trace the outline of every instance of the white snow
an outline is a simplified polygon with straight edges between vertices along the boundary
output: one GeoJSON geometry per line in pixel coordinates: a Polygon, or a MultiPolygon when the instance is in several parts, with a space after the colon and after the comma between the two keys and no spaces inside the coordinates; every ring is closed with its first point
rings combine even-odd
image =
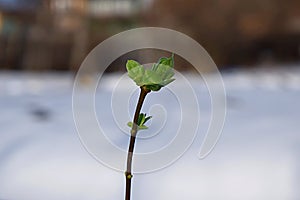
{"type": "MultiPolygon", "coordinates": [[[[200,106],[201,118],[197,137],[190,149],[176,162],[168,167],[153,173],[134,175],[133,200],[163,200],[167,199],[178,200],[186,199],[193,200],[205,199],[210,200],[291,200],[300,199],[300,122],[300,68],[286,68],[272,70],[257,70],[247,71],[239,70],[223,73],[223,77],[227,94],[227,114],[225,126],[220,140],[212,153],[202,161],[197,156],[202,140],[207,129],[210,116],[210,97],[202,80],[195,75],[185,74],[195,90],[200,106]]],[[[76,132],[72,111],[72,99],[73,75],[50,73],[41,74],[9,72],[0,72],[0,199],[15,200],[83,200],[112,200],[123,199],[124,191],[124,175],[97,162],[83,147],[76,132]]],[[[129,138],[117,127],[111,112],[111,95],[121,74],[108,74],[101,80],[96,96],[99,122],[107,132],[111,132],[109,139],[121,149],[126,150],[129,138]]],[[[142,152],[152,151],[167,144],[172,137],[168,135],[159,135],[160,140],[155,136],[137,141],[137,151],[142,152]]],[[[162,90],[160,95],[152,95],[146,103],[144,110],[148,111],[153,103],[163,102],[171,107],[176,107],[178,102],[172,100],[171,94],[162,90]]],[[[124,106],[129,106],[128,113],[132,114],[137,96],[135,91],[128,101],[124,102],[124,106]]],[[[128,93],[126,83],[117,87],[120,95],[128,93]]],[[[176,109],[171,112],[167,109],[165,114],[172,119],[179,114],[176,109]]],[[[82,100],[88,86],[88,80],[82,87],[82,100]]],[[[151,126],[158,131],[154,116],[151,126]]],[[[147,132],[141,132],[143,137],[147,137],[147,132]]],[[[128,88],[132,88],[132,83],[128,83],[128,88]]]]}

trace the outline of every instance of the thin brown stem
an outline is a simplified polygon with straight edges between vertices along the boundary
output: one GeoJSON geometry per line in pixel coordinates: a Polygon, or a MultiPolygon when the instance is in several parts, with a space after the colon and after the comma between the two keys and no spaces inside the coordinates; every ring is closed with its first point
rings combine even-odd
{"type": "Polygon", "coordinates": [[[130,142],[128,150],[127,161],[127,168],[125,173],[126,183],[125,200],[130,200],[131,198],[131,181],[133,176],[132,173],[132,162],[134,149],[135,145],[136,137],[138,130],[138,120],[142,106],[146,96],[150,91],[150,90],[145,87],[141,87],[139,99],[137,104],[135,113],[132,127],[131,132],[130,142]]]}

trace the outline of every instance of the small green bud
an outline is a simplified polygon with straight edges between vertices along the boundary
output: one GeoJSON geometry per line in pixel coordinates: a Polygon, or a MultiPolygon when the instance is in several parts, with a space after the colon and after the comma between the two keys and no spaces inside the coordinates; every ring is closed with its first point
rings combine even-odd
{"type": "MultiPolygon", "coordinates": [[[[146,114],[142,113],[140,113],[138,119],[138,123],[137,123],[139,131],[140,130],[148,129],[148,127],[144,125],[146,122],[152,118],[152,116],[150,116],[146,117],[146,114]]],[[[127,125],[132,128],[133,126],[133,122],[128,122],[127,125]]]]}

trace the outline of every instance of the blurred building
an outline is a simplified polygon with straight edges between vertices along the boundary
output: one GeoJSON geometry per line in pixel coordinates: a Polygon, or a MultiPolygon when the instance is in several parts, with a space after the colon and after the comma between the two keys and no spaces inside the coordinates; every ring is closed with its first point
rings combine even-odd
{"type": "Polygon", "coordinates": [[[44,70],[77,69],[86,55],[91,49],[110,35],[126,29],[136,22],[133,16],[144,4],[137,0],[55,0],[36,0],[28,1],[26,5],[23,0],[16,0],[12,1],[0,0],[0,65],[2,69],[15,69],[44,70]]]}
{"type": "Polygon", "coordinates": [[[213,1],[203,0],[191,0],[187,1],[175,0],[0,0],[0,69],[56,70],[76,70],[89,51],[106,38],[121,31],[131,28],[142,26],[160,26],[174,29],[182,32],[192,37],[205,47],[219,66],[256,65],[260,64],[293,63],[300,62],[300,1],[294,0],[283,1],[279,0],[248,0],[244,1],[232,0],[217,0],[213,1]]]}

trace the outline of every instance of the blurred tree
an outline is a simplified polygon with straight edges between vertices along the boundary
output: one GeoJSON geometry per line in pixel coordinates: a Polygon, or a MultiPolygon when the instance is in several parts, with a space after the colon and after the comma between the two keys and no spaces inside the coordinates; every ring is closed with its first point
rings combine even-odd
{"type": "Polygon", "coordinates": [[[285,1],[279,0],[246,0],[242,1],[238,0],[191,0],[187,1],[177,0],[155,0],[151,10],[146,17],[147,25],[168,27],[185,33],[199,41],[209,52],[217,63],[223,65],[252,63],[256,62],[258,58],[252,58],[250,53],[254,47],[258,51],[260,50],[252,43],[258,43],[266,38],[277,38],[273,35],[291,34],[286,27],[295,17],[299,22],[299,13],[300,1],[292,0],[285,1]],[[294,17],[290,12],[293,11],[294,17]]]}

